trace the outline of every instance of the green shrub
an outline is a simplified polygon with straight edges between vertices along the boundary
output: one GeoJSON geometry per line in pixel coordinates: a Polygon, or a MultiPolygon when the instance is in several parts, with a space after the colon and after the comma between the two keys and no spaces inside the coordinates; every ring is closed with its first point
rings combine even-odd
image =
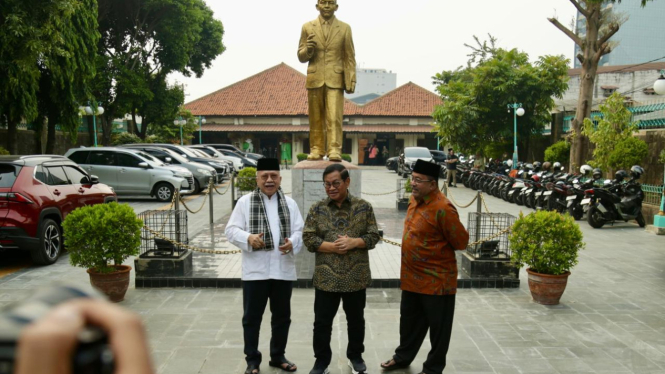
{"type": "Polygon", "coordinates": [[[236,181],[237,179],[236,185],[240,191],[252,191],[257,188],[256,180],[256,176],[257,172],[255,168],[251,167],[246,167],[239,172],[236,181]]]}
{"type": "Polygon", "coordinates": [[[352,162],[352,159],[350,155],[348,154],[343,154],[341,155],[342,159],[343,160],[348,162],[352,162]]]}
{"type": "Polygon", "coordinates": [[[559,162],[563,165],[569,165],[571,143],[564,140],[562,140],[555,143],[551,146],[546,149],[544,156],[544,160],[552,163],[559,162]]]}
{"type": "Polygon", "coordinates": [[[128,205],[115,203],[99,204],[76,209],[67,216],[62,225],[65,244],[70,255],[70,261],[72,265],[94,270],[101,273],[109,273],[115,270],[109,265],[120,265],[130,256],[138,255],[141,241],[140,237],[143,222],[137,218],[133,209],[128,205]]]}
{"type": "Polygon", "coordinates": [[[661,150],[659,158],[660,163],[665,164],[665,149],[661,150]]]}
{"type": "Polygon", "coordinates": [[[297,156],[297,158],[299,162],[302,161],[306,160],[308,155],[304,153],[298,153],[297,156]]]}
{"type": "Polygon", "coordinates": [[[634,165],[640,164],[648,155],[648,145],[643,141],[634,137],[629,137],[617,143],[613,150],[611,152],[609,158],[609,166],[616,170],[621,169],[627,170],[634,165]]]}
{"type": "Polygon", "coordinates": [[[533,271],[541,274],[560,275],[567,272],[578,263],[578,252],[585,247],[581,230],[573,218],[569,214],[564,215],[554,212],[541,210],[525,216],[521,213],[512,227],[512,231],[509,237],[512,254],[511,261],[519,268],[525,265],[533,271]]]}
{"type": "Polygon", "coordinates": [[[405,184],[405,192],[408,193],[412,193],[412,187],[411,178],[408,178],[405,184]]]}
{"type": "Polygon", "coordinates": [[[5,149],[5,148],[0,146],[0,155],[10,155],[10,152],[5,149]]]}
{"type": "Polygon", "coordinates": [[[116,135],[113,136],[112,145],[115,146],[127,144],[143,143],[142,139],[138,136],[134,134],[126,133],[127,132],[123,133],[120,133],[116,135]]]}

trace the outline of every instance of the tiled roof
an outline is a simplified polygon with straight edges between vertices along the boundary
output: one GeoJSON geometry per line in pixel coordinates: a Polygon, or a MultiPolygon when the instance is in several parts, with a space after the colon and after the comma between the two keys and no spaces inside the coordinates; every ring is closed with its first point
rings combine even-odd
{"type": "MultiPolygon", "coordinates": [[[[207,124],[202,126],[202,131],[215,132],[268,132],[291,133],[304,133],[309,132],[309,126],[295,125],[260,125],[256,124],[252,125],[229,125],[207,124]]],[[[343,125],[343,131],[347,133],[430,133],[434,127],[427,125],[420,125],[416,126],[404,125],[343,125]]]]}
{"type": "Polygon", "coordinates": [[[441,98],[437,95],[411,82],[399,87],[364,105],[361,110],[363,115],[368,116],[395,116],[418,117],[430,117],[434,110],[435,106],[441,104],[441,98]]]}
{"type": "MultiPolygon", "coordinates": [[[[306,76],[284,63],[271,68],[186,104],[185,108],[191,111],[193,115],[214,116],[304,116],[308,115],[308,108],[307,91],[305,87],[306,76]]],[[[408,83],[362,106],[356,104],[345,98],[344,116],[351,116],[357,115],[399,117],[431,117],[435,105],[442,103],[439,96],[412,83],[408,83]]]]}
{"type": "MultiPolygon", "coordinates": [[[[598,74],[604,74],[615,73],[619,74],[624,73],[628,73],[640,71],[661,70],[665,69],[665,62],[654,62],[656,63],[638,64],[629,65],[607,66],[602,66],[598,67],[598,74]]],[[[581,73],[581,68],[576,68],[574,69],[568,69],[568,76],[579,76],[581,73]]]]}

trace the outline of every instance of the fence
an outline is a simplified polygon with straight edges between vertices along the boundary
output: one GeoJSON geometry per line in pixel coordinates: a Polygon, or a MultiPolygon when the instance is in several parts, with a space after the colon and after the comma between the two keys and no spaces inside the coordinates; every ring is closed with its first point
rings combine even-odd
{"type": "Polygon", "coordinates": [[[495,237],[494,239],[473,245],[467,246],[467,253],[475,259],[483,259],[502,260],[509,261],[511,254],[508,238],[508,233],[498,234],[513,225],[515,217],[506,213],[499,213],[471,212],[468,217],[468,229],[470,240],[476,242],[483,238],[495,237]]]}
{"type": "Polygon", "coordinates": [[[396,185],[397,191],[396,190],[397,197],[397,201],[409,200],[409,199],[411,195],[411,191],[407,191],[407,181],[409,181],[409,179],[401,179],[401,178],[397,180],[397,187],[396,185]]]}
{"type": "Polygon", "coordinates": [[[140,253],[140,258],[178,258],[186,253],[187,249],[182,244],[188,244],[188,224],[187,211],[183,210],[151,210],[139,214],[138,218],[144,222],[144,226],[142,229],[140,253]],[[159,239],[151,230],[159,234],[159,239]],[[175,244],[171,242],[180,243],[175,244]]]}
{"type": "Polygon", "coordinates": [[[641,186],[645,196],[643,203],[644,204],[660,206],[663,193],[663,186],[650,185],[646,184],[642,184],[641,186]]]}

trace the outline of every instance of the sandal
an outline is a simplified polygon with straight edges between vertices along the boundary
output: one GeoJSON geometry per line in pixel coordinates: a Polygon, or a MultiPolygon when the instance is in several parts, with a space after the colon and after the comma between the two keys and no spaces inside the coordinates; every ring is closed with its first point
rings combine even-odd
{"type": "Polygon", "coordinates": [[[281,369],[281,370],[289,372],[295,372],[297,369],[297,365],[292,362],[291,362],[286,359],[281,360],[283,361],[271,361],[269,362],[269,366],[281,369]]]}
{"type": "Polygon", "coordinates": [[[258,374],[260,371],[259,365],[253,364],[249,364],[247,367],[247,368],[244,373],[245,374],[258,374]]]}
{"type": "Polygon", "coordinates": [[[396,362],[394,359],[389,359],[389,360],[380,364],[381,368],[385,371],[389,371],[393,370],[402,369],[407,367],[411,365],[407,364],[401,363],[396,362]]]}

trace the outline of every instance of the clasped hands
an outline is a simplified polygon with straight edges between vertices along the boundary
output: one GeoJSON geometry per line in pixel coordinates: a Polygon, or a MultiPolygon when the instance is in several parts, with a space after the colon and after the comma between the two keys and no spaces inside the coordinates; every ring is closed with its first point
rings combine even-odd
{"type": "MultiPolygon", "coordinates": [[[[258,234],[252,234],[248,237],[248,241],[249,245],[251,245],[253,249],[259,249],[265,247],[265,242],[263,241],[264,233],[258,234]]],[[[282,252],[282,255],[286,255],[292,252],[293,248],[293,245],[289,238],[284,238],[284,244],[277,248],[282,252]]]]}
{"type": "Polygon", "coordinates": [[[357,238],[351,238],[346,235],[338,235],[338,239],[334,242],[333,241],[334,252],[338,254],[346,254],[350,250],[357,248],[357,238]]]}

